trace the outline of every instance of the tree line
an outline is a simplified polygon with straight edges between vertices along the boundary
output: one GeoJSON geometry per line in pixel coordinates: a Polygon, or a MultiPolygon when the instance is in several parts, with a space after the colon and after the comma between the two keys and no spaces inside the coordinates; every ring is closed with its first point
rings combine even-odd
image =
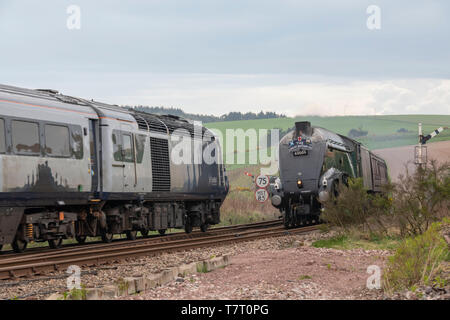
{"type": "Polygon", "coordinates": [[[182,109],[178,108],[155,107],[143,106],[125,106],[134,110],[154,114],[166,114],[177,116],[188,119],[196,121],[200,121],[204,123],[227,121],[250,120],[264,119],[283,118],[287,116],[283,114],[279,114],[275,112],[266,112],[260,111],[259,113],[249,112],[245,113],[239,112],[230,112],[226,114],[219,116],[200,114],[185,113],[182,109]]]}

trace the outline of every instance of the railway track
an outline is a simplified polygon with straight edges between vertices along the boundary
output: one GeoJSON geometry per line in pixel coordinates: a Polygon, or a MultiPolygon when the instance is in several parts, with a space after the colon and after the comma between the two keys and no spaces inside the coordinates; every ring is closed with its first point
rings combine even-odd
{"type": "Polygon", "coordinates": [[[196,232],[191,234],[172,234],[150,238],[143,238],[133,241],[117,241],[107,244],[96,244],[62,248],[58,250],[50,250],[40,251],[19,255],[7,255],[0,257],[0,279],[4,280],[13,278],[43,274],[54,271],[63,270],[71,265],[88,266],[97,266],[102,264],[113,263],[126,259],[147,256],[157,255],[162,253],[206,247],[278,236],[308,232],[316,229],[316,226],[311,226],[286,230],[279,220],[275,220],[261,223],[215,228],[205,233],[196,232]]]}
{"type": "MultiPolygon", "coordinates": [[[[244,230],[250,228],[264,228],[281,224],[280,220],[270,220],[261,222],[220,227],[216,227],[209,229],[205,234],[199,230],[195,230],[191,233],[187,234],[184,232],[173,232],[162,236],[158,234],[138,238],[132,242],[136,244],[141,242],[156,241],[165,241],[177,239],[187,239],[209,234],[214,233],[214,234],[219,233],[233,232],[237,230],[244,230]]],[[[29,255],[33,255],[41,253],[60,253],[64,251],[75,250],[85,250],[88,248],[111,246],[130,245],[131,242],[125,238],[118,238],[107,244],[101,241],[91,241],[81,245],[76,243],[67,244],[57,249],[52,249],[48,247],[40,247],[30,248],[22,253],[16,253],[11,250],[1,252],[0,257],[0,262],[3,257],[11,258],[16,257],[22,258],[29,255]]]]}

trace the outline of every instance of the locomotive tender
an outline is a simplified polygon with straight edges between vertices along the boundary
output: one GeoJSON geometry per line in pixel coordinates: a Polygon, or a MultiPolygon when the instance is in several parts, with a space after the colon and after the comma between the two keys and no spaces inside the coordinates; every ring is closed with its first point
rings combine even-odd
{"type": "Polygon", "coordinates": [[[319,217],[323,203],[333,195],[337,197],[339,184],[347,184],[347,179],[361,177],[365,188],[369,192],[381,192],[383,185],[387,183],[388,179],[387,167],[385,161],[371,152],[360,143],[354,140],[319,127],[312,127],[310,122],[295,122],[295,130],[290,132],[281,139],[279,146],[279,177],[270,189],[272,205],[280,210],[286,227],[291,227],[319,221],[319,217]]]}
{"type": "Polygon", "coordinates": [[[85,242],[87,236],[101,236],[104,242],[110,242],[115,234],[125,233],[128,239],[133,240],[139,230],[145,237],[152,230],[157,230],[162,234],[169,228],[184,228],[189,234],[194,226],[206,231],[209,225],[220,223],[220,207],[228,191],[228,180],[221,159],[220,145],[212,133],[203,127],[178,117],[147,114],[115,106],[63,95],[53,90],[32,90],[0,85],[0,246],[10,243],[16,252],[22,252],[30,241],[48,241],[51,248],[59,247],[63,239],[75,237],[79,243],[85,242]],[[172,162],[171,151],[181,143],[185,146],[191,161],[183,162],[172,162]],[[194,161],[208,149],[212,157],[220,161],[194,161]]]}

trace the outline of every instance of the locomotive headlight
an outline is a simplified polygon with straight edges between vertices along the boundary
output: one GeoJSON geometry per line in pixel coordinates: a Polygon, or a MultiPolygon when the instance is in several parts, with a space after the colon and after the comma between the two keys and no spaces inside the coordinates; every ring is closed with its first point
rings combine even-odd
{"type": "Polygon", "coordinates": [[[303,187],[303,183],[301,179],[298,179],[297,182],[297,186],[298,188],[302,188],[303,187]]]}

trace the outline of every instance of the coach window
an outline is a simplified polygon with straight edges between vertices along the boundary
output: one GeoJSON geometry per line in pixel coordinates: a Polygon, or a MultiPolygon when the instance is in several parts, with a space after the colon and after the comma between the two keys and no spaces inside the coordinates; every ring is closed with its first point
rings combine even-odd
{"type": "Polygon", "coordinates": [[[39,128],[39,124],[32,122],[14,120],[12,123],[12,136],[13,148],[14,152],[20,154],[39,155],[40,153],[39,128]]]}
{"type": "Polygon", "coordinates": [[[45,151],[47,155],[58,157],[70,157],[70,148],[69,131],[68,127],[64,126],[54,125],[45,125],[45,151]]]}
{"type": "Polygon", "coordinates": [[[123,161],[128,162],[133,162],[134,160],[134,154],[133,150],[132,139],[131,135],[127,134],[122,134],[122,151],[123,161]]]}
{"type": "Polygon", "coordinates": [[[5,133],[5,126],[4,119],[0,119],[0,153],[5,153],[6,151],[5,133]]]}

